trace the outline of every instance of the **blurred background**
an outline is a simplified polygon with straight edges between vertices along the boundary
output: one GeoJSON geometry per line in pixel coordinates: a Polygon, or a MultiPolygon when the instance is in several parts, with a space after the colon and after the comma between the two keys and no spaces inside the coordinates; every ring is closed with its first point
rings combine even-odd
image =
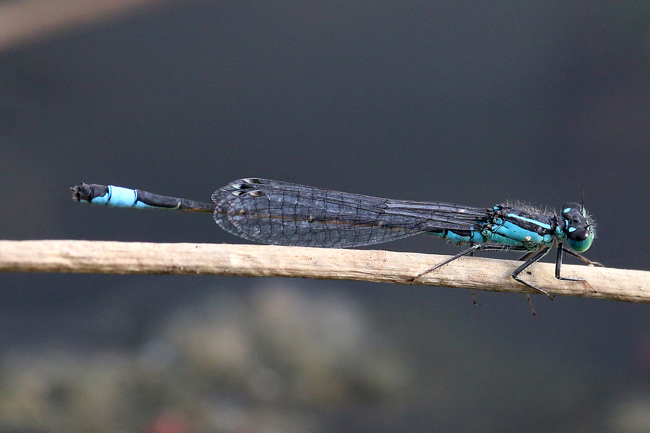
{"type": "MultiPolygon", "coordinates": [[[[208,215],[100,208],[73,203],[68,188],[80,182],[114,184],[208,202],[211,192],[236,178],[257,176],[391,198],[454,202],[478,207],[517,199],[557,210],[564,202],[582,200],[598,224],[597,238],[587,256],[610,267],[648,270],[648,164],[650,157],[650,3],[635,1],[431,1],[281,1],[277,2],[16,0],[0,4],[0,239],[78,239],[159,242],[245,242],[220,230],[208,215]]],[[[523,295],[477,292],[479,307],[474,307],[468,290],[346,282],[177,276],[0,274],[0,432],[360,432],[417,431],[638,433],[650,431],[650,312],[648,306],[586,299],[532,297],[539,317],[533,319],[523,295]]],[[[434,237],[421,236],[378,247],[393,250],[451,254],[458,250],[434,237]]]]}

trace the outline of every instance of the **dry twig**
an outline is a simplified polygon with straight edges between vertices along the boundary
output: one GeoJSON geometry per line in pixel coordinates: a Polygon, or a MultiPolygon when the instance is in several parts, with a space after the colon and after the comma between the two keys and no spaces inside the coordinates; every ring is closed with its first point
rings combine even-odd
{"type": "MultiPolygon", "coordinates": [[[[408,284],[413,276],[449,257],[445,256],[375,250],[352,250],[256,245],[208,244],[172,244],[61,240],[39,241],[0,241],[0,272],[43,272],[137,274],[192,274],[261,277],[267,276],[380,282],[408,284]]],[[[575,265],[563,265],[563,276],[585,278],[587,282],[560,281],[554,278],[554,264],[536,263],[521,277],[552,294],[597,298],[633,302],[650,302],[650,272],[575,265]]],[[[504,292],[531,292],[527,287],[514,281],[510,275],[519,262],[465,256],[418,279],[415,284],[475,289],[504,292]]]]}

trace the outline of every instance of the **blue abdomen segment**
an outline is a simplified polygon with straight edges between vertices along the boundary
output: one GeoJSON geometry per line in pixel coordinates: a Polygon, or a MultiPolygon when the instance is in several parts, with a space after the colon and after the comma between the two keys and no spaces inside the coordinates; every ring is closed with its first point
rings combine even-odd
{"type": "Polygon", "coordinates": [[[117,186],[109,185],[105,194],[97,197],[91,198],[90,203],[96,205],[101,205],[117,207],[127,207],[139,209],[149,208],[153,207],[138,200],[138,194],[137,190],[117,186]]]}
{"type": "Polygon", "coordinates": [[[454,230],[444,229],[439,231],[431,231],[427,233],[446,239],[450,242],[459,244],[468,243],[483,243],[487,241],[480,230],[454,230]]]}
{"type": "Polygon", "coordinates": [[[214,212],[215,205],[211,203],[204,203],[186,199],[154,194],[145,191],[109,185],[89,184],[82,183],[70,189],[73,191],[73,200],[88,202],[94,205],[120,207],[126,207],[140,209],[167,209],[181,211],[204,212],[214,212]]]}

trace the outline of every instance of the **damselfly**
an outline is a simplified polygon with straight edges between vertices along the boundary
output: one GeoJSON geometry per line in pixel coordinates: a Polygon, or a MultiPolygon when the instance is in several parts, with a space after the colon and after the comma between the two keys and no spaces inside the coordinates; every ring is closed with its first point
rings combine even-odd
{"type": "Polygon", "coordinates": [[[594,225],[581,203],[569,203],[563,206],[559,214],[541,211],[527,206],[507,204],[499,204],[489,208],[479,208],[439,202],[421,202],[380,198],[258,178],[246,178],[231,182],[212,194],[212,203],[204,203],[120,187],[83,183],[72,188],[74,200],[100,205],[139,208],[161,208],[183,211],[212,212],[218,225],[234,235],[256,242],[276,245],[345,248],[382,243],[423,233],[432,234],[457,244],[469,244],[468,248],[449,259],[415,276],[413,280],[450,262],[478,250],[512,250],[525,252],[522,265],[516,268],[511,275],[515,280],[552,299],[548,292],[525,281],[519,276],[524,270],[547,254],[552,246],[556,246],[555,277],[560,280],[585,281],[578,278],[562,277],[560,272],[564,252],[577,257],[589,264],[600,265],[581,256],[591,245],[595,237],[594,225]]]}

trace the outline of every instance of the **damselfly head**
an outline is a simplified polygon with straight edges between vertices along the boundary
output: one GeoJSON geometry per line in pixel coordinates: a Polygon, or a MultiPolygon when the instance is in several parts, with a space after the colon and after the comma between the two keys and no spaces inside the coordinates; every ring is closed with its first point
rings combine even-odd
{"type": "Polygon", "coordinates": [[[575,251],[580,253],[589,249],[595,237],[594,225],[582,204],[574,203],[568,203],[563,206],[561,214],[565,225],[564,230],[569,247],[575,251]]]}

